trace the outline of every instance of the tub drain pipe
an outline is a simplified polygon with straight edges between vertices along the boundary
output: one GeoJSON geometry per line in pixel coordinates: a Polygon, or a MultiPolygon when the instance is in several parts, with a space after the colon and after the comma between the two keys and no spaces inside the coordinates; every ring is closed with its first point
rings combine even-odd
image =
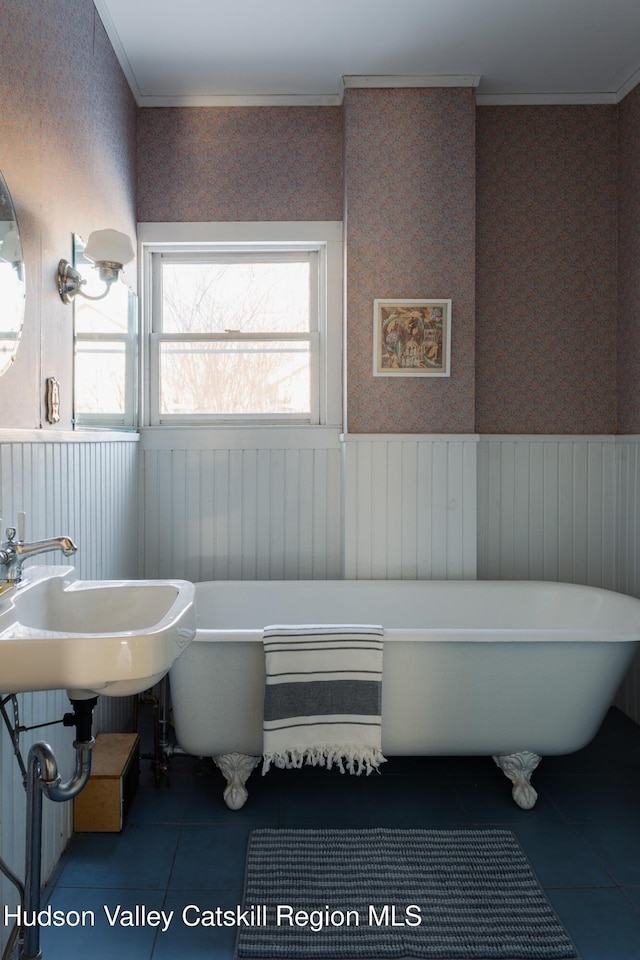
{"type": "Polygon", "coordinates": [[[75,712],[64,717],[65,725],[76,725],[77,739],[73,743],[76,753],[75,775],[67,782],[62,784],[55,755],[50,745],[43,741],[35,743],[29,751],[27,767],[27,831],[24,911],[29,924],[24,926],[24,935],[19,956],[20,960],[40,960],[41,956],[38,917],[40,911],[41,883],[42,799],[43,793],[52,802],[65,802],[75,797],[87,783],[91,768],[91,752],[94,742],[91,732],[91,715],[98,698],[93,698],[86,700],[71,700],[75,712]]]}

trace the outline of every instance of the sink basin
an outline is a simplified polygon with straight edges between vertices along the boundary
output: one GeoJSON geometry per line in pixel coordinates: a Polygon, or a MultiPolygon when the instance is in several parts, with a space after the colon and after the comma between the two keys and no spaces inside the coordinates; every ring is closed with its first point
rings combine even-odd
{"type": "Polygon", "coordinates": [[[73,700],[97,695],[126,696],[146,690],[164,676],[185,647],[195,636],[194,585],[178,580],[140,580],[86,581],[78,579],[74,568],[66,566],[33,566],[26,569],[20,586],[0,594],[0,690],[6,693],[66,689],[73,700]]]}

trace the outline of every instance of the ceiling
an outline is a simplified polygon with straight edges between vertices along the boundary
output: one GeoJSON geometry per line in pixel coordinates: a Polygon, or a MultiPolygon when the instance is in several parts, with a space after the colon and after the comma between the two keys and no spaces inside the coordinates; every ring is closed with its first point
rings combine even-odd
{"type": "Polygon", "coordinates": [[[140,106],[231,104],[339,104],[345,85],[476,85],[479,103],[615,103],[640,81],[640,0],[179,0],[93,0],[137,101],[140,106]]]}

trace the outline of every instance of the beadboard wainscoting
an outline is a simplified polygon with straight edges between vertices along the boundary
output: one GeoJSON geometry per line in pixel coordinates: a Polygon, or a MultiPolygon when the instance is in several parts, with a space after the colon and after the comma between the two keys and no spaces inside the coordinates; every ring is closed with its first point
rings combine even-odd
{"type": "Polygon", "coordinates": [[[222,428],[185,428],[153,428],[142,430],[142,458],[143,576],[153,578],[177,575],[195,582],[216,579],[328,579],[340,576],[341,466],[339,430],[324,427],[222,428]]]}
{"type": "Polygon", "coordinates": [[[476,567],[476,436],[344,435],[330,428],[175,430],[143,430],[144,575],[148,577],[179,576],[195,581],[214,579],[444,578],[474,578],[476,567]]]}
{"type": "Polygon", "coordinates": [[[556,436],[535,436],[483,436],[478,446],[478,577],[484,579],[509,579],[565,581],[616,589],[617,554],[617,445],[614,437],[556,436]]]}
{"type": "Polygon", "coordinates": [[[344,531],[344,574],[345,578],[472,579],[476,577],[476,458],[478,437],[474,435],[347,435],[343,435],[344,531]]]}
{"type": "MultiPolygon", "coordinates": [[[[5,526],[16,522],[19,510],[26,513],[26,537],[31,540],[66,534],[78,545],[78,553],[70,560],[54,553],[37,557],[38,563],[73,564],[84,579],[136,577],[138,561],[137,514],[138,468],[138,445],[136,436],[7,430],[0,432],[0,510],[5,526]]],[[[3,858],[19,877],[24,878],[26,793],[5,725],[0,723],[0,849],[3,858]]],[[[57,861],[71,833],[72,804],[44,801],[43,825],[43,878],[47,877],[57,861]]],[[[18,695],[20,723],[28,727],[60,719],[71,707],[64,691],[18,695]]],[[[57,725],[20,734],[19,742],[25,761],[31,744],[39,739],[50,743],[58,757],[62,778],[69,779],[76,763],[73,745],[74,730],[57,725]]],[[[95,713],[94,732],[124,729],[131,717],[131,699],[101,698],[95,713]]],[[[16,905],[17,893],[11,884],[0,874],[0,903],[16,905]]]]}
{"type": "MultiPolygon", "coordinates": [[[[478,577],[484,579],[538,579],[581,583],[640,596],[640,436],[500,436],[482,436],[478,445],[478,577]]],[[[640,724],[640,654],[635,659],[618,694],[616,704],[640,724]]]]}
{"type": "MultiPolygon", "coordinates": [[[[616,438],[617,500],[617,568],[616,589],[640,598],[640,436],[628,435],[616,438]]],[[[637,654],[617,697],[616,704],[638,723],[640,723],[640,654],[637,654]]]]}

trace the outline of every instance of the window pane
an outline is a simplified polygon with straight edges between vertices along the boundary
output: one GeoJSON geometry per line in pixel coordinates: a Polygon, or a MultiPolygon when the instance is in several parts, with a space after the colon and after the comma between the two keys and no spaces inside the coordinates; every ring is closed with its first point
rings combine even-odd
{"type": "Polygon", "coordinates": [[[162,333],[216,333],[233,332],[250,333],[307,332],[310,328],[310,263],[306,260],[301,262],[254,262],[180,263],[162,262],[162,333]]]}
{"type": "Polygon", "coordinates": [[[160,346],[160,414],[196,415],[200,414],[223,415],[257,414],[262,415],[289,414],[310,414],[310,348],[307,342],[276,341],[262,342],[244,341],[240,342],[180,343],[163,342],[160,346]]]}
{"type": "MultiPolygon", "coordinates": [[[[77,296],[74,301],[74,321],[76,333],[127,333],[129,325],[129,303],[130,289],[121,282],[115,282],[110,288],[108,296],[104,300],[90,301],[77,296]]],[[[98,295],[104,290],[104,283],[100,282],[96,269],[86,272],[91,274],[91,279],[94,283],[97,277],[97,288],[94,292],[88,286],[82,287],[85,292],[98,295]]]]}
{"type": "Polygon", "coordinates": [[[75,350],[75,401],[76,413],[89,414],[125,414],[125,381],[126,359],[124,343],[105,343],[76,341],[75,350]]]}

